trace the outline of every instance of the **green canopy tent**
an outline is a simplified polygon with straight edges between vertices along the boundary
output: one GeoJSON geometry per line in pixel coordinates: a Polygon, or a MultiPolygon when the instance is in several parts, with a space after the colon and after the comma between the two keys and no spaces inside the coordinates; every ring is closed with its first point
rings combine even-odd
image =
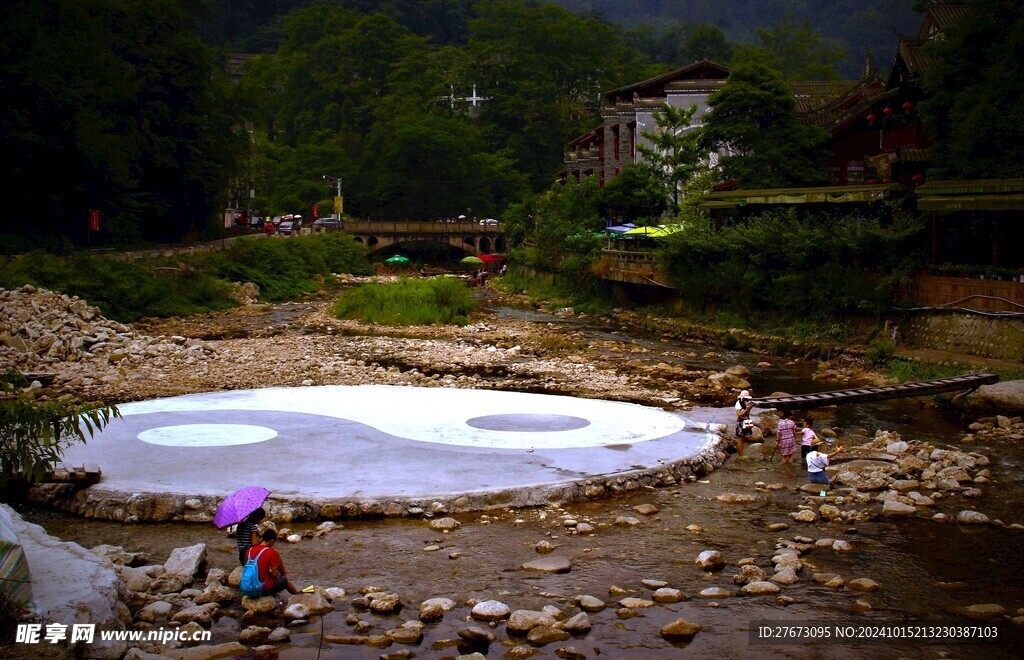
{"type": "Polygon", "coordinates": [[[383,262],[391,266],[403,266],[407,265],[411,262],[407,257],[400,255],[394,255],[383,262]]]}
{"type": "Polygon", "coordinates": [[[481,265],[486,262],[478,257],[470,255],[460,260],[460,264],[475,265],[481,265]]]}

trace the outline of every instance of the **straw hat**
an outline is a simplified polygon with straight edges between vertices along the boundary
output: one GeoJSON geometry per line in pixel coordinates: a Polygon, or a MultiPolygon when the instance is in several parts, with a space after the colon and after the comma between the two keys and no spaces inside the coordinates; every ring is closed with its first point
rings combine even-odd
{"type": "Polygon", "coordinates": [[[821,437],[816,437],[811,441],[811,446],[814,447],[819,446],[824,444],[824,442],[821,437]]]}
{"type": "Polygon", "coordinates": [[[750,398],[750,395],[749,390],[742,390],[739,396],[741,398],[750,398]]]}

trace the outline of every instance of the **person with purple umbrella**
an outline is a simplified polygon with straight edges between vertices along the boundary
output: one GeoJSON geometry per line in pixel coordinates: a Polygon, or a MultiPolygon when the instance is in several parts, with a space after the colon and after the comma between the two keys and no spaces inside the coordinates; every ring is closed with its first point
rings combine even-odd
{"type": "Polygon", "coordinates": [[[242,521],[237,524],[236,529],[236,542],[240,564],[244,566],[246,562],[246,557],[249,549],[260,542],[260,535],[258,531],[258,525],[266,518],[266,512],[261,506],[251,513],[242,521]]]}

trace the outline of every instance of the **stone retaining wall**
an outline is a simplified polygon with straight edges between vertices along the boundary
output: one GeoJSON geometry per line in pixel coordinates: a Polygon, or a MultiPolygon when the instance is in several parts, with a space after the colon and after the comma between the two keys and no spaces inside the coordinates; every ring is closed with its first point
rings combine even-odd
{"type": "Polygon", "coordinates": [[[996,359],[1015,361],[1024,361],[1024,319],[995,318],[981,315],[954,313],[934,313],[915,316],[901,328],[905,341],[914,347],[935,349],[996,359]]]}
{"type": "MultiPolygon", "coordinates": [[[[732,441],[717,434],[701,452],[694,456],[656,467],[556,484],[420,498],[358,499],[320,499],[299,497],[286,500],[269,499],[264,506],[270,517],[279,522],[313,521],[386,517],[425,517],[459,511],[476,511],[507,507],[533,507],[555,502],[563,503],[601,499],[635,491],[645,487],[669,486],[703,477],[721,466],[726,458],[726,450],[732,441]]],[[[33,487],[28,496],[33,503],[49,506],[84,517],[125,522],[158,522],[177,521],[211,523],[222,498],[168,493],[127,493],[104,489],[102,483],[83,489],[72,484],[43,484],[33,487]]]]}

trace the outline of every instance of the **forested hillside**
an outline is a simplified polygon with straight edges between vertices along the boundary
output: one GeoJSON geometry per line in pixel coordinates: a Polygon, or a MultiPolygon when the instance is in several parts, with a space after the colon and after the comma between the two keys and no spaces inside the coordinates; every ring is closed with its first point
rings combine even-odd
{"type": "MultiPolygon", "coordinates": [[[[675,66],[689,63],[693,57],[711,55],[723,60],[722,51],[694,49],[692,40],[707,42],[708,29],[721,32],[726,41],[742,44],[759,43],[758,31],[788,19],[793,26],[805,26],[821,37],[825,45],[841,53],[836,69],[843,78],[858,78],[868,49],[872,49],[881,67],[887,67],[896,44],[895,30],[913,35],[920,24],[920,15],[913,10],[920,0],[664,0],[552,0],[573,12],[598,16],[630,32],[629,42],[655,61],[675,66]]],[[[331,0],[210,0],[202,24],[202,36],[212,45],[243,52],[272,52],[283,41],[283,16],[293,10],[316,4],[328,4],[365,13],[380,12],[437,45],[463,45],[469,38],[468,24],[478,0],[331,0]]],[[[522,0],[522,5],[537,5],[530,0],[522,0]]]]}
{"type": "MultiPolygon", "coordinates": [[[[647,34],[647,41],[655,52],[662,38],[678,43],[678,35],[685,35],[697,25],[711,25],[721,29],[727,40],[742,43],[757,42],[757,30],[767,28],[790,15],[797,26],[806,21],[809,28],[846,54],[837,69],[846,78],[855,78],[859,75],[867,49],[872,48],[880,66],[887,67],[896,45],[894,30],[914,35],[920,24],[920,15],[913,10],[920,0],[582,0],[552,0],[575,12],[592,12],[603,16],[610,21],[647,34]]],[[[661,45],[661,53],[647,51],[659,60],[673,54],[661,45]]]]}

